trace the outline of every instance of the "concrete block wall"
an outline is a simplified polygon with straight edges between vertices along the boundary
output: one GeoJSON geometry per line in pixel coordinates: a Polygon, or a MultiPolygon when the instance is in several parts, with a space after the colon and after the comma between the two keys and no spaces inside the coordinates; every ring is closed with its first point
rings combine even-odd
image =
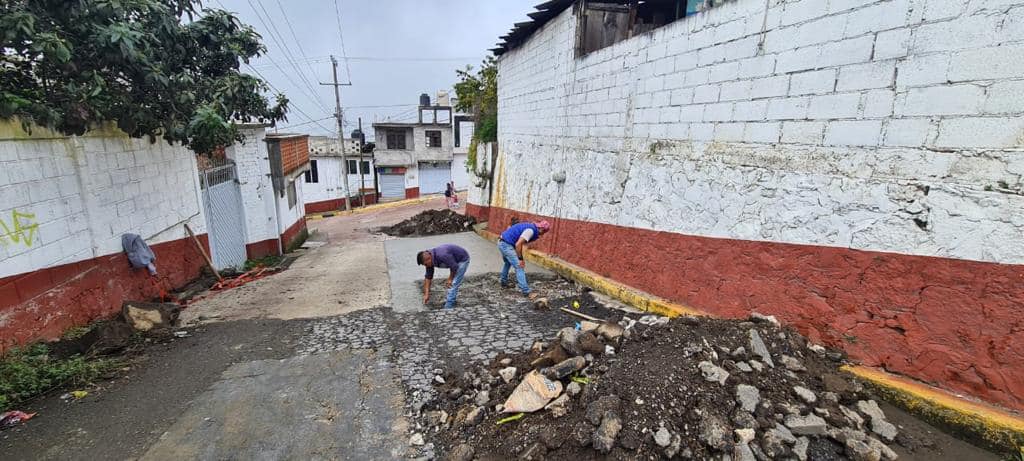
{"type": "Polygon", "coordinates": [[[149,299],[196,277],[203,262],[183,226],[186,222],[205,243],[205,224],[194,154],[183,146],[130,138],[112,128],[99,129],[80,137],[66,137],[38,127],[27,134],[16,121],[0,123],[0,323],[0,349],[30,340],[53,337],[68,328],[114,313],[124,299],[149,299]],[[140,234],[157,254],[158,277],[152,279],[142,270],[131,270],[122,250],[121,236],[126,233],[140,234]]]}
{"type": "MultiPolygon", "coordinates": [[[[946,2],[938,0],[735,0],[578,58],[573,50],[577,18],[567,9],[499,60],[499,142],[502,150],[491,218],[517,213],[557,218],[572,232],[594,224],[697,239],[706,247],[717,241],[749,242],[764,253],[815,249],[794,268],[767,265],[766,273],[737,278],[725,260],[699,263],[679,254],[666,268],[680,272],[699,267],[716,275],[709,280],[686,279],[690,274],[649,278],[625,276],[648,290],[714,312],[736,315],[755,309],[775,311],[815,338],[846,349],[862,361],[1016,408],[1024,408],[1024,344],[998,339],[1018,335],[1024,325],[1011,314],[1024,304],[1020,264],[1024,264],[1024,155],[1024,103],[1018,93],[1024,82],[1024,0],[946,2]],[[936,287],[912,274],[895,271],[888,282],[856,280],[872,267],[854,265],[852,255],[922,270],[943,267],[936,287]],[[839,288],[824,279],[786,285],[808,271],[830,271],[837,278],[854,277],[839,288]],[[755,281],[793,294],[776,298],[741,285],[755,281]],[[980,263],[993,281],[988,284],[968,273],[980,263]],[[568,173],[563,186],[550,179],[557,170],[568,173]],[[945,303],[925,294],[930,290],[945,291],[945,303]]],[[[566,239],[551,239],[549,250],[589,262],[586,251],[575,252],[566,239]]],[[[655,260],[670,259],[676,250],[663,248],[655,260]]]]}

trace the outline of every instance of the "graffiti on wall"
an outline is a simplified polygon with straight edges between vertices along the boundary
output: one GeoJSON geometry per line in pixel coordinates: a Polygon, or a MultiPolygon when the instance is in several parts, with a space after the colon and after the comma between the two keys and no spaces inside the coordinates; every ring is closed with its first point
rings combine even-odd
{"type": "Polygon", "coordinates": [[[31,213],[23,213],[12,209],[10,221],[6,221],[0,217],[0,244],[6,247],[11,244],[23,244],[30,247],[34,243],[39,224],[34,222],[36,215],[31,213]]]}

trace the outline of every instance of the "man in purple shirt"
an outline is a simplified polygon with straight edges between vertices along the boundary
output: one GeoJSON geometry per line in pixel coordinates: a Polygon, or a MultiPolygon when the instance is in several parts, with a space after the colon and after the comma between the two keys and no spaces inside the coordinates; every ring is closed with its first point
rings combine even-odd
{"type": "Polygon", "coordinates": [[[432,249],[423,251],[417,254],[417,264],[425,266],[426,270],[424,278],[424,290],[423,301],[425,305],[429,302],[430,290],[435,267],[450,269],[447,285],[448,291],[444,307],[449,310],[454,306],[459,289],[468,268],[470,260],[468,252],[461,247],[451,244],[445,244],[432,249]]]}

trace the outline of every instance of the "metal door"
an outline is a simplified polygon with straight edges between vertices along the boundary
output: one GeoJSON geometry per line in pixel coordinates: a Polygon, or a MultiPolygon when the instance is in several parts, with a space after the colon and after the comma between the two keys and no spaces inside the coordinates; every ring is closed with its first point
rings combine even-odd
{"type": "Polygon", "coordinates": [[[446,190],[446,185],[451,179],[451,162],[419,162],[420,194],[433,194],[442,193],[446,190]]]}
{"type": "Polygon", "coordinates": [[[400,199],[405,198],[405,181],[404,174],[379,174],[380,183],[380,187],[382,198],[387,199],[400,199]]]}
{"type": "Polygon", "coordinates": [[[206,220],[213,264],[218,270],[230,267],[241,269],[247,258],[245,246],[246,238],[244,215],[240,187],[236,179],[236,170],[233,162],[228,164],[200,172],[206,220]]]}

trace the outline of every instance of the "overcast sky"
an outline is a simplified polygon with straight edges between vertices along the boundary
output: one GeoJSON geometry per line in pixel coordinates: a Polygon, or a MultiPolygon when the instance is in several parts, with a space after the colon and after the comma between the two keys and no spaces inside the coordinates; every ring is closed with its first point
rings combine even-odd
{"type": "MultiPolygon", "coordinates": [[[[502,35],[509,31],[514,23],[527,20],[526,15],[539,0],[338,0],[344,46],[343,53],[334,0],[204,0],[204,6],[231,10],[261,34],[269,53],[252,63],[255,70],[291,100],[288,121],[277,124],[288,131],[320,135],[334,135],[337,126],[332,117],[335,103],[333,89],[317,83],[331,81],[330,55],[339,56],[339,82],[351,81],[352,86],[341,87],[346,137],[355,126],[358,117],[362,117],[364,130],[371,137],[373,121],[391,117],[391,121],[409,121],[415,118],[415,109],[420,93],[429,93],[432,99],[438,90],[451,89],[456,80],[455,70],[471,63],[475,68],[502,35]],[[341,55],[349,56],[347,64],[341,55]]],[[[255,73],[252,69],[243,66],[244,72],[255,73]]]]}

